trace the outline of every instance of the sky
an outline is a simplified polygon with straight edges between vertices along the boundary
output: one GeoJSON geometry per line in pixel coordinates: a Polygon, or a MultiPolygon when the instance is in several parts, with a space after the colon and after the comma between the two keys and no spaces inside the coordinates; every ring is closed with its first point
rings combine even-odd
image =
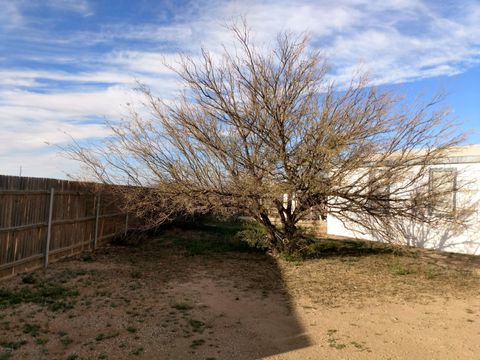
{"type": "Polygon", "coordinates": [[[454,118],[468,135],[467,143],[480,143],[480,0],[365,0],[239,1],[201,0],[197,1],[123,0],[0,0],[0,174],[17,175],[31,176],[64,178],[78,168],[77,164],[59,153],[59,147],[69,143],[72,137],[81,142],[97,142],[109,134],[103,125],[104,119],[119,119],[127,116],[127,104],[139,102],[138,95],[133,90],[139,82],[148,85],[158,97],[171,98],[179,88],[178,80],[163,62],[174,62],[179,51],[195,55],[202,46],[215,52],[230,41],[225,25],[242,17],[246,19],[257,43],[269,45],[279,31],[308,32],[312,40],[311,45],[324,51],[332,68],[332,78],[340,84],[360,69],[368,72],[375,84],[410,94],[419,92],[430,94],[440,90],[448,93],[444,105],[450,107],[454,118]]]}

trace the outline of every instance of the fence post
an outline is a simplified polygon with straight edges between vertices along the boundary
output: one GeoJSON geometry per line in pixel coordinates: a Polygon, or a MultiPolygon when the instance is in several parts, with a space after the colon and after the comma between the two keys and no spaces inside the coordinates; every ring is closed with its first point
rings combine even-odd
{"type": "Polygon", "coordinates": [[[124,235],[126,236],[128,231],[129,215],[128,211],[126,214],[126,219],[125,228],[124,235]]]}
{"type": "Polygon", "coordinates": [[[93,250],[95,250],[97,246],[98,236],[99,221],[100,207],[101,193],[98,193],[97,202],[96,214],[95,227],[94,242],[93,246],[93,250]]]}
{"type": "Polygon", "coordinates": [[[44,268],[48,268],[49,252],[51,235],[52,219],[53,214],[54,194],[54,188],[51,188],[50,194],[49,211],[48,220],[47,235],[45,248],[44,263],[44,268]]]}

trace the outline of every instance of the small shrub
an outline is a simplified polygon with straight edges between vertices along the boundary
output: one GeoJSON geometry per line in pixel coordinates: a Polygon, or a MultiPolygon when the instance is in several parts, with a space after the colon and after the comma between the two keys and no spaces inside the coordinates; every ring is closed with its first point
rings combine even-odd
{"type": "Polygon", "coordinates": [[[119,333],[118,332],[114,332],[116,333],[106,334],[100,333],[100,334],[96,336],[95,340],[98,342],[105,340],[107,340],[115,337],[119,335],[119,333]]]}
{"type": "Polygon", "coordinates": [[[38,338],[40,339],[36,339],[36,341],[35,341],[37,345],[45,345],[48,341],[48,339],[42,339],[38,338]]]}
{"type": "Polygon", "coordinates": [[[390,268],[390,271],[392,275],[401,276],[407,275],[415,273],[416,272],[412,269],[399,262],[396,262],[392,264],[390,268]]]}
{"type": "Polygon", "coordinates": [[[36,274],[34,273],[27,273],[21,275],[22,283],[27,284],[33,284],[37,283],[38,280],[36,274]]]}
{"type": "Polygon", "coordinates": [[[34,337],[38,336],[39,334],[40,326],[36,324],[32,324],[26,323],[28,324],[25,324],[23,329],[23,333],[28,334],[29,334],[34,337]]]}
{"type": "Polygon", "coordinates": [[[198,340],[193,340],[190,346],[192,349],[196,349],[197,348],[205,343],[205,340],[203,339],[196,339],[198,340]]]}
{"type": "Polygon", "coordinates": [[[193,309],[193,306],[187,303],[176,303],[171,307],[173,308],[180,311],[185,311],[193,309]]]}
{"type": "Polygon", "coordinates": [[[328,331],[327,329],[328,340],[329,346],[338,350],[344,349],[346,346],[346,344],[340,343],[338,341],[339,339],[334,336],[337,332],[337,330],[335,329],[329,329],[328,331]]]}
{"type": "Polygon", "coordinates": [[[252,221],[245,221],[244,229],[240,231],[235,234],[235,238],[241,241],[245,242],[250,246],[257,249],[266,250],[268,247],[268,235],[266,231],[263,227],[252,221]]]}
{"type": "Polygon", "coordinates": [[[83,255],[82,254],[81,260],[82,258],[82,261],[86,262],[90,262],[94,261],[94,257],[93,257],[92,253],[87,253],[83,255]]]}
{"type": "Polygon", "coordinates": [[[204,322],[197,320],[191,319],[189,322],[189,323],[192,328],[194,332],[201,332],[204,330],[205,324],[204,322]]]}
{"type": "Polygon", "coordinates": [[[133,355],[137,356],[141,354],[144,350],[143,347],[140,347],[138,348],[133,351],[132,352],[133,355]]]}
{"type": "Polygon", "coordinates": [[[68,335],[63,337],[62,336],[61,340],[60,340],[63,345],[66,346],[71,345],[69,344],[73,343],[73,341],[68,335]]]}

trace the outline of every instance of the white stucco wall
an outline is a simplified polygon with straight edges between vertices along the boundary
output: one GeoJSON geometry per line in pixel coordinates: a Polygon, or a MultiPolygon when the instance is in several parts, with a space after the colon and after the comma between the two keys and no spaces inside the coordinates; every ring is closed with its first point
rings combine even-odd
{"type": "MultiPolygon", "coordinates": [[[[464,229],[455,230],[452,228],[444,228],[429,226],[422,224],[404,223],[398,224],[399,231],[398,236],[402,244],[445,251],[462,253],[480,255],[480,145],[468,147],[464,152],[457,153],[442,164],[432,166],[432,168],[455,169],[458,171],[457,180],[458,184],[468,184],[467,191],[457,192],[457,206],[462,206],[462,204],[473,205],[475,210],[469,220],[469,226],[464,229]]],[[[370,240],[377,240],[373,234],[369,233],[364,233],[358,226],[354,226],[350,224],[343,224],[339,219],[332,215],[328,215],[327,220],[327,234],[360,238],[370,240]]]]}

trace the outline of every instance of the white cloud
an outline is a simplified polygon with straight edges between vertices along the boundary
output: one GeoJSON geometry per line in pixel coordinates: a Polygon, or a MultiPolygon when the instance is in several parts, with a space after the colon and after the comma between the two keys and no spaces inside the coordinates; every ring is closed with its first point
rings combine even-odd
{"type": "Polygon", "coordinates": [[[71,141],[71,136],[79,141],[101,139],[111,134],[98,117],[117,118],[125,114],[125,109],[120,106],[131,98],[129,92],[115,88],[89,93],[47,94],[39,94],[24,92],[6,92],[0,93],[0,98],[9,105],[0,105],[0,123],[2,127],[0,134],[0,174],[18,175],[20,165],[24,176],[38,176],[64,178],[66,173],[76,172],[78,164],[71,160],[58,156],[58,150],[57,145],[63,145],[71,141]]]}
{"type": "Polygon", "coordinates": [[[54,8],[66,11],[75,12],[80,14],[84,16],[89,16],[93,14],[90,4],[87,0],[41,0],[40,4],[54,8]]]}
{"type": "MultiPolygon", "coordinates": [[[[0,29],[11,31],[15,31],[27,27],[30,19],[23,14],[26,9],[30,10],[39,7],[48,7],[54,9],[76,13],[77,13],[83,16],[89,16],[93,14],[90,4],[87,0],[0,0],[0,29]]],[[[48,40],[48,38],[44,38],[44,40],[48,40]]]]}
{"type": "Polygon", "coordinates": [[[24,18],[22,15],[17,3],[9,0],[0,0],[0,29],[4,28],[8,30],[17,28],[24,25],[24,18]]]}
{"type": "Polygon", "coordinates": [[[0,154],[0,174],[5,175],[19,175],[21,170],[22,176],[54,178],[68,178],[68,175],[76,172],[78,168],[78,164],[74,161],[67,158],[58,153],[58,150],[54,148],[50,148],[44,153],[38,154],[18,153],[18,152],[5,155],[0,154]]]}
{"type": "Polygon", "coordinates": [[[70,81],[81,83],[93,83],[91,82],[102,83],[129,84],[134,84],[135,77],[130,74],[118,71],[105,71],[77,73],[72,73],[57,71],[33,70],[5,69],[7,70],[0,70],[0,76],[2,79],[0,86],[4,86],[18,82],[18,86],[23,86],[23,82],[27,84],[32,83],[38,86],[40,85],[39,80],[70,81]]]}
{"type": "Polygon", "coordinates": [[[191,38],[194,34],[194,29],[186,24],[178,24],[162,25],[162,26],[150,24],[134,25],[127,24],[111,25],[104,26],[100,37],[105,41],[117,39],[136,40],[141,40],[143,41],[148,40],[156,42],[160,41],[178,44],[191,38]]]}
{"type": "Polygon", "coordinates": [[[177,54],[157,52],[135,51],[125,50],[127,51],[115,51],[106,57],[106,61],[111,66],[118,66],[122,67],[126,70],[136,73],[143,73],[141,72],[168,75],[172,75],[175,73],[165,64],[174,64],[181,58],[177,54]]]}
{"type": "Polygon", "coordinates": [[[43,94],[17,91],[5,91],[0,94],[2,101],[0,105],[0,123],[2,127],[0,134],[0,156],[6,158],[10,155],[15,155],[15,159],[22,154],[26,161],[34,159],[48,147],[47,143],[54,145],[68,144],[72,137],[80,141],[105,138],[110,132],[103,124],[102,117],[113,119],[117,119],[128,113],[124,105],[127,101],[136,102],[136,93],[117,87],[113,87],[105,90],[86,93],[43,94]]]}
{"type": "Polygon", "coordinates": [[[455,15],[443,13],[431,3],[411,0],[339,0],[334,3],[325,1],[305,2],[278,1],[274,2],[235,2],[228,6],[218,8],[218,13],[211,15],[205,15],[204,38],[208,47],[214,47],[225,38],[225,30],[216,23],[218,18],[227,18],[233,14],[244,14],[257,39],[265,42],[272,41],[276,33],[285,29],[297,32],[307,31],[311,34],[314,45],[325,50],[340,80],[348,78],[359,64],[370,73],[377,84],[401,82],[435,76],[458,74],[480,60],[480,2],[464,2],[459,6],[455,15]]]}
{"type": "MultiPolygon", "coordinates": [[[[8,107],[22,109],[31,109],[34,111],[49,111],[55,119],[63,117],[69,118],[87,116],[117,116],[119,107],[125,104],[124,100],[129,93],[128,89],[124,89],[117,87],[111,87],[104,90],[89,92],[42,93],[36,93],[24,91],[5,91],[1,93],[1,102],[4,107],[8,107]]],[[[0,120],[5,121],[13,114],[2,112],[0,115],[0,120]]]]}

